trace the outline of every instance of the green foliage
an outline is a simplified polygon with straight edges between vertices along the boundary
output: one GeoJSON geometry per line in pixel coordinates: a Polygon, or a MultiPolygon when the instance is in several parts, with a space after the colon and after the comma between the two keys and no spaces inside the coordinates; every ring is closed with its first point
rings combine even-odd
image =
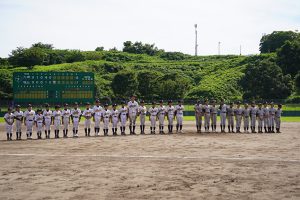
{"type": "Polygon", "coordinates": [[[125,52],[137,54],[146,54],[152,56],[158,53],[159,51],[159,50],[156,46],[155,48],[155,44],[143,44],[142,42],[138,42],[132,43],[131,41],[127,41],[123,43],[124,47],[123,48],[123,52],[125,52]]]}
{"type": "Polygon", "coordinates": [[[300,71],[298,71],[297,75],[295,77],[295,83],[296,91],[299,95],[300,93],[300,71]]]}
{"type": "Polygon", "coordinates": [[[9,57],[9,61],[12,65],[16,66],[20,66],[31,67],[37,65],[42,65],[46,59],[47,58],[47,54],[44,49],[42,49],[38,47],[34,47],[27,49],[21,48],[23,47],[18,47],[17,49],[12,51],[11,55],[9,57]]]}
{"type": "Polygon", "coordinates": [[[104,47],[100,46],[102,47],[98,47],[94,50],[97,51],[103,51],[104,49],[104,47]]]}
{"type": "Polygon", "coordinates": [[[162,58],[166,60],[183,60],[188,56],[180,52],[162,52],[160,56],[162,58]]]}
{"type": "Polygon", "coordinates": [[[39,42],[31,45],[33,46],[31,47],[35,47],[43,49],[50,49],[50,50],[54,48],[52,44],[46,44],[39,42]]]}
{"type": "Polygon", "coordinates": [[[293,87],[293,83],[290,75],[283,75],[281,68],[274,63],[268,60],[262,60],[264,61],[259,61],[255,63],[249,64],[246,69],[245,75],[240,82],[244,90],[244,95],[243,97],[247,99],[251,98],[260,99],[260,98],[265,99],[284,99],[288,97],[292,92],[293,87]]]}
{"type": "Polygon", "coordinates": [[[10,72],[6,70],[0,70],[0,98],[3,99],[8,99],[12,98],[12,91],[13,93],[12,84],[12,72],[10,72]]]}
{"type": "Polygon", "coordinates": [[[292,41],[300,37],[299,35],[300,35],[299,33],[291,31],[274,31],[273,33],[265,35],[261,38],[260,45],[260,52],[263,53],[268,53],[275,52],[284,45],[286,41],[292,41]]]}
{"type": "Polygon", "coordinates": [[[137,92],[138,84],[136,73],[132,71],[128,71],[124,70],[126,71],[121,71],[116,74],[113,79],[111,85],[113,91],[116,97],[121,98],[126,98],[137,92]]]}
{"type": "Polygon", "coordinates": [[[150,99],[157,98],[161,95],[158,92],[158,79],[161,75],[161,73],[153,71],[145,70],[141,70],[143,71],[139,71],[137,75],[138,85],[138,90],[140,98],[145,99],[150,99]]]}

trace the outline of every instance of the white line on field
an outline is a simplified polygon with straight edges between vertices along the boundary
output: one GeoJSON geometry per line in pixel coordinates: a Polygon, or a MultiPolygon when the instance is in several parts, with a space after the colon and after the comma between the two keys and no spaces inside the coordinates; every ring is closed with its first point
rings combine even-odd
{"type": "Polygon", "coordinates": [[[243,160],[251,160],[256,161],[254,160],[263,161],[267,161],[288,162],[293,162],[300,163],[300,160],[290,160],[286,159],[270,158],[250,157],[205,157],[185,156],[169,156],[149,155],[110,155],[90,154],[0,154],[0,156],[6,156],[27,157],[90,157],[111,158],[121,158],[119,159],[126,158],[143,158],[148,159],[146,158],[155,159],[168,159],[197,160],[238,160],[236,161],[243,160]]]}

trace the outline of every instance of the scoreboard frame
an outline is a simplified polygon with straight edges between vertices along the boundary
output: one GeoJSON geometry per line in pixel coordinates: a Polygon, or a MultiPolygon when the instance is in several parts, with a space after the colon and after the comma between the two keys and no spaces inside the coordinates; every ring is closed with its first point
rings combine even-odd
{"type": "Polygon", "coordinates": [[[90,72],[13,72],[13,92],[14,102],[16,103],[20,102],[21,103],[46,103],[44,102],[52,103],[63,103],[67,102],[69,103],[77,101],[78,102],[82,102],[93,101],[95,94],[94,73],[90,72]]]}

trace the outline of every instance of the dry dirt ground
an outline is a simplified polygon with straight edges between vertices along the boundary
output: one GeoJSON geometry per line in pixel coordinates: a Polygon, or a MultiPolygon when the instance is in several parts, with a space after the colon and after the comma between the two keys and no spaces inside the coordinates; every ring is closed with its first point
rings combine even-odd
{"type": "Polygon", "coordinates": [[[4,124],[0,124],[1,135],[0,148],[0,199],[76,199],[80,200],[87,199],[300,199],[300,123],[283,123],[282,134],[195,134],[194,122],[186,122],[184,133],[169,135],[150,135],[95,137],[86,138],[86,137],[62,139],[39,140],[5,141],[4,124]]]}

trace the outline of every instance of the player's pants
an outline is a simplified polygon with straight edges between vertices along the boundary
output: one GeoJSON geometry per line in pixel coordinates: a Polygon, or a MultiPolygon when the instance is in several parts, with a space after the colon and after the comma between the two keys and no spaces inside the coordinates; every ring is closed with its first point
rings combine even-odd
{"type": "Polygon", "coordinates": [[[118,122],[119,122],[119,118],[117,117],[113,117],[112,120],[112,128],[117,128],[118,122]]]}
{"type": "Polygon", "coordinates": [[[217,120],[217,113],[212,113],[211,116],[211,125],[216,126],[217,120]]]}
{"type": "Polygon", "coordinates": [[[258,127],[261,128],[263,127],[263,121],[264,121],[263,117],[258,117],[258,127]]]}
{"type": "Polygon", "coordinates": [[[69,118],[63,118],[64,128],[64,130],[68,130],[69,124],[69,118]]]}
{"type": "Polygon", "coordinates": [[[156,115],[154,116],[150,116],[150,118],[151,126],[149,127],[154,128],[155,128],[156,124],[156,115]]]}
{"type": "Polygon", "coordinates": [[[109,117],[104,117],[103,120],[103,129],[108,129],[109,127],[109,117]]]}
{"type": "Polygon", "coordinates": [[[45,119],[45,129],[46,131],[50,131],[51,121],[51,119],[45,119]]]}
{"type": "Polygon", "coordinates": [[[221,112],[220,115],[220,121],[221,119],[220,124],[221,126],[225,126],[226,124],[226,112],[221,112]]]}
{"type": "Polygon", "coordinates": [[[229,126],[233,127],[234,125],[234,116],[233,115],[229,115],[228,118],[228,126],[229,126]]]}
{"type": "Polygon", "coordinates": [[[245,119],[243,121],[244,125],[244,129],[248,129],[249,127],[249,117],[246,116],[242,119],[245,119]]]}
{"type": "Polygon", "coordinates": [[[26,130],[27,136],[28,134],[34,132],[32,131],[33,129],[33,120],[26,120],[26,128],[27,132],[26,130]]]}
{"type": "Polygon", "coordinates": [[[54,130],[59,130],[60,129],[60,125],[61,121],[60,119],[54,119],[54,130]]]}
{"type": "Polygon", "coordinates": [[[256,124],[256,116],[255,115],[251,115],[251,127],[255,128],[256,124]]]}
{"type": "Polygon", "coordinates": [[[182,126],[183,122],[183,115],[178,115],[180,114],[176,115],[177,123],[177,125],[182,126]]]}
{"type": "Polygon", "coordinates": [[[270,115],[269,118],[269,127],[274,127],[275,122],[275,118],[274,115],[270,115]]]}
{"type": "Polygon", "coordinates": [[[13,130],[13,125],[6,124],[6,133],[12,134],[13,130]]]}
{"type": "Polygon", "coordinates": [[[264,117],[264,126],[265,128],[269,127],[269,117],[267,116],[268,117],[264,117]]]}
{"type": "Polygon", "coordinates": [[[277,130],[278,129],[280,129],[281,121],[280,117],[275,117],[275,122],[277,130]]]}
{"type": "Polygon", "coordinates": [[[236,127],[238,130],[241,126],[242,115],[241,117],[241,115],[236,115],[236,127]]]}
{"type": "Polygon", "coordinates": [[[174,115],[168,115],[168,124],[169,126],[173,126],[174,115]]]}
{"type": "Polygon", "coordinates": [[[101,117],[99,116],[95,116],[94,120],[95,119],[94,129],[95,128],[100,128],[100,121],[101,117]]]}
{"type": "Polygon", "coordinates": [[[145,125],[145,120],[146,116],[144,114],[140,114],[140,125],[145,125]]]}
{"type": "Polygon", "coordinates": [[[136,122],[136,119],[137,117],[135,113],[133,113],[129,115],[130,122],[130,126],[135,126],[136,122]]]}
{"type": "Polygon", "coordinates": [[[164,114],[159,114],[159,126],[164,126],[164,122],[165,116],[164,114]]]}
{"type": "Polygon", "coordinates": [[[121,127],[125,127],[126,125],[127,118],[126,113],[125,115],[121,115],[120,119],[121,118],[121,120],[120,120],[121,122],[121,127]]]}
{"type": "Polygon", "coordinates": [[[22,130],[21,131],[22,127],[22,121],[18,120],[16,120],[16,132],[21,132],[22,130]]]}
{"type": "Polygon", "coordinates": [[[205,129],[209,129],[210,123],[210,113],[205,113],[204,115],[204,119],[205,129]]]}
{"type": "Polygon", "coordinates": [[[42,132],[43,126],[43,122],[37,122],[37,132],[42,132]]]}
{"type": "Polygon", "coordinates": [[[85,119],[84,127],[85,129],[89,128],[90,130],[91,123],[91,119],[85,119]]]}
{"type": "Polygon", "coordinates": [[[73,130],[78,131],[79,123],[79,118],[77,117],[75,117],[77,118],[73,117],[73,130]]]}
{"type": "Polygon", "coordinates": [[[196,126],[201,127],[202,125],[202,114],[200,113],[195,115],[196,122],[196,126]]]}

